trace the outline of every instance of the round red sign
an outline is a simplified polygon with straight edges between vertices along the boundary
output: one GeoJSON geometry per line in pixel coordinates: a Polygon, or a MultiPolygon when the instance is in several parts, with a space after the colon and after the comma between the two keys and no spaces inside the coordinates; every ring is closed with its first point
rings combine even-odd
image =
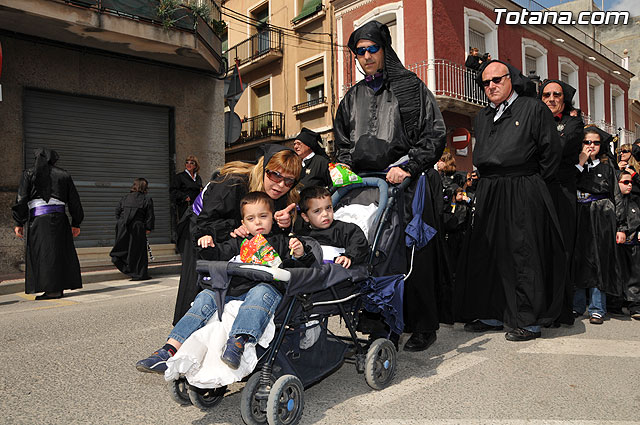
{"type": "Polygon", "coordinates": [[[455,149],[464,149],[468,144],[471,138],[470,132],[465,128],[457,128],[452,132],[451,139],[452,144],[455,149]]]}

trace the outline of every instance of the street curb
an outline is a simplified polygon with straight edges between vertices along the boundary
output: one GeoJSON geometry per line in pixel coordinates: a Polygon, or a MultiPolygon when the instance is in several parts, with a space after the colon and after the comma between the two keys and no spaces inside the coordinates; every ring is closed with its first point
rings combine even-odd
{"type": "MultiPolygon", "coordinates": [[[[81,272],[83,285],[108,281],[113,280],[119,280],[128,279],[128,276],[122,273],[118,269],[113,269],[81,272]]],[[[154,277],[164,275],[180,274],[181,270],[181,263],[169,263],[165,264],[149,265],[149,274],[154,277]]],[[[0,295],[6,295],[24,292],[25,288],[25,283],[24,278],[18,279],[8,280],[0,282],[0,295]]]]}

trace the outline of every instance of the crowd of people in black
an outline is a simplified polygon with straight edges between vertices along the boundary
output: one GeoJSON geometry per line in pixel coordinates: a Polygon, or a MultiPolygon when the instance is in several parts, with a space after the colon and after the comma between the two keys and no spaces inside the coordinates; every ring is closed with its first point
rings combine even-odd
{"type": "MultiPolygon", "coordinates": [[[[479,56],[473,48],[466,66],[477,71],[474,82],[483,90],[490,102],[475,118],[474,172],[457,171],[454,156],[445,151],[447,130],[433,94],[415,74],[405,69],[392,47],[388,26],[372,20],[354,32],[347,43],[366,77],[345,93],[334,120],[335,161],[357,173],[380,172],[391,185],[411,181],[399,202],[405,226],[416,216],[435,232],[424,245],[407,250],[402,244],[392,251],[386,274],[406,274],[404,293],[404,331],[411,334],[403,349],[422,352],[435,342],[440,323],[465,322],[466,332],[506,331],[508,341],[526,341],[540,337],[542,327],[573,325],[575,318],[588,313],[590,323],[601,324],[607,311],[619,312],[626,307],[633,318],[640,320],[640,141],[612,148],[618,139],[595,126],[585,126],[571,104],[575,89],[560,80],[547,80],[532,94],[531,81],[511,64],[479,56]],[[415,212],[412,203],[418,197],[424,200],[421,211],[415,212]]],[[[264,145],[256,163],[232,162],[223,165],[203,188],[197,157],[187,157],[184,172],[175,176],[171,194],[176,209],[176,241],[183,263],[174,317],[174,329],[163,347],[136,365],[140,371],[161,372],[187,336],[200,327],[213,315],[211,296],[197,286],[196,259],[222,255],[218,251],[233,241],[260,234],[290,235],[296,221],[327,238],[340,239],[343,248],[363,239],[334,222],[330,199],[322,187],[330,189],[329,161],[318,134],[304,128],[290,149],[276,144],[264,145]],[[305,195],[298,214],[300,189],[317,188],[305,195]]],[[[29,222],[29,242],[27,246],[27,293],[43,291],[49,299],[80,286],[79,271],[71,237],[78,234],[83,211],[70,176],[54,166],[56,155],[39,150],[35,168],[25,171],[14,210],[17,236],[23,236],[22,226],[29,222]],[[47,258],[48,246],[65,246],[54,251],[65,258],[47,258]],[[73,218],[71,230],[64,214],[66,204],[73,218]],[[57,277],[56,264],[65,264],[63,276],[57,277]]],[[[153,205],[144,179],[136,179],[129,195],[122,198],[116,213],[118,220],[117,241],[111,254],[116,265],[135,279],[148,279],[145,239],[154,226],[153,205]]],[[[255,333],[229,335],[226,360],[234,364],[245,342],[256,339],[255,333]]],[[[290,261],[306,258],[307,248],[296,239],[277,237],[278,243],[291,249],[290,261]]],[[[236,296],[251,302],[265,295],[247,288],[236,296]]],[[[347,268],[356,257],[346,254],[337,263],[347,268]]],[[[370,332],[383,332],[398,345],[398,335],[388,335],[389,328],[370,332]]]]}

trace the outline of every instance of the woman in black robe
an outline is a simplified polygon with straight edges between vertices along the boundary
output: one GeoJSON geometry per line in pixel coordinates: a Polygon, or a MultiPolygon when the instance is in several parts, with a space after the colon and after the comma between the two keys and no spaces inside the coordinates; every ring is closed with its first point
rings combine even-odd
{"type": "Polygon", "coordinates": [[[13,217],[16,224],[15,233],[20,238],[24,238],[24,226],[27,225],[27,238],[25,258],[26,265],[25,278],[25,293],[30,294],[44,291],[35,300],[62,298],[64,289],[77,289],[82,287],[80,267],[73,241],[80,233],[80,225],[84,217],[79,195],[70,175],[64,170],[54,165],[59,157],[55,151],[47,149],[36,149],[34,167],[24,171],[21,179],[15,204],[12,208],[13,217]],[[71,217],[71,227],[65,212],[65,206],[71,217]]]}
{"type": "Polygon", "coordinates": [[[572,116],[570,111],[574,110],[572,102],[576,90],[571,86],[559,80],[545,80],[539,89],[539,97],[549,108],[553,115],[562,148],[562,158],[555,177],[547,184],[558,216],[569,266],[564,291],[564,299],[560,315],[555,323],[557,327],[561,323],[569,325],[574,324],[573,307],[573,278],[570,265],[572,264],[576,232],[576,213],[577,209],[576,190],[576,184],[577,178],[575,165],[578,161],[578,156],[582,149],[582,142],[584,131],[584,125],[580,116],[572,116]]]}
{"type": "Polygon", "coordinates": [[[190,223],[191,249],[185,250],[181,276],[175,308],[173,324],[175,325],[189,309],[191,304],[201,289],[197,284],[196,259],[196,247],[201,239],[206,243],[218,243],[233,237],[242,237],[246,236],[241,225],[241,219],[239,206],[241,198],[250,191],[264,191],[275,201],[276,211],[275,217],[278,224],[276,231],[289,233],[292,221],[290,213],[298,199],[298,192],[294,188],[301,170],[301,161],[294,151],[277,144],[262,145],[264,154],[255,165],[236,161],[228,163],[213,175],[212,179],[197,198],[190,210],[190,223]],[[187,267],[188,273],[184,272],[187,267]]]}
{"type": "Polygon", "coordinates": [[[180,253],[184,251],[186,243],[190,242],[189,229],[189,217],[187,211],[201,191],[203,186],[201,177],[198,173],[200,168],[198,160],[194,155],[189,155],[185,161],[185,170],[175,175],[171,185],[171,199],[174,204],[176,220],[175,225],[176,231],[176,235],[175,239],[177,248],[180,253]]]}
{"type": "Polygon", "coordinates": [[[617,229],[623,229],[625,218],[621,215],[616,216],[616,211],[622,209],[620,192],[614,169],[615,159],[611,153],[609,146],[614,138],[594,125],[585,126],[583,148],[579,156],[577,188],[578,201],[576,242],[573,263],[573,273],[576,287],[573,305],[574,314],[579,317],[587,310],[592,324],[602,324],[606,311],[606,294],[620,297],[621,291],[616,256],[616,247],[617,229]],[[587,308],[587,292],[591,300],[587,308]]]}
{"type": "Polygon", "coordinates": [[[113,249],[110,254],[113,263],[121,272],[130,276],[134,281],[138,281],[150,279],[148,272],[148,247],[147,236],[154,228],[155,218],[152,198],[147,195],[148,183],[143,177],[135,179],[129,194],[121,199],[116,209],[116,236],[113,249]]]}
{"type": "Polygon", "coordinates": [[[618,182],[622,198],[622,207],[619,213],[627,219],[624,228],[625,237],[623,242],[618,241],[617,250],[617,256],[619,264],[620,276],[624,298],[629,303],[628,307],[631,317],[640,321],[640,198],[636,197],[631,194],[634,183],[631,172],[624,171],[619,174],[618,182]]]}

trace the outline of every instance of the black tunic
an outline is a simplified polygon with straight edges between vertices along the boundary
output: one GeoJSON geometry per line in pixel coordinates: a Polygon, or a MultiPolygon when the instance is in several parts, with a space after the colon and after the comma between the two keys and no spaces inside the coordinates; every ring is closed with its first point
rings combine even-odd
{"type": "Polygon", "coordinates": [[[578,194],[577,229],[575,252],[573,262],[573,271],[576,288],[590,288],[595,287],[611,295],[621,295],[621,287],[618,282],[619,274],[616,258],[616,230],[621,229],[626,218],[622,215],[616,215],[616,211],[621,209],[621,198],[619,188],[613,167],[608,163],[601,162],[589,170],[586,163],[583,171],[579,173],[577,184],[578,194]],[[588,202],[581,202],[581,198],[588,201],[590,195],[595,200],[588,202]]]}
{"type": "MultiPolygon", "coordinates": [[[[306,267],[310,267],[314,265],[316,260],[310,246],[301,241],[305,249],[305,253],[301,258],[295,259],[291,256],[291,252],[289,246],[290,237],[278,231],[263,235],[265,238],[278,254],[282,261],[280,267],[285,268],[306,267]]],[[[204,260],[215,261],[226,261],[231,259],[240,253],[242,243],[246,239],[240,238],[233,238],[217,244],[213,247],[203,248],[198,247],[198,257],[204,260]]],[[[238,296],[248,292],[251,288],[259,283],[255,281],[239,277],[235,277],[230,280],[227,296],[238,296]]],[[[283,283],[279,282],[270,283],[283,294],[285,293],[285,288],[283,283]]],[[[254,236],[249,235],[248,240],[254,236]]]]}
{"type": "Polygon", "coordinates": [[[498,319],[511,328],[550,324],[560,313],[567,265],[562,238],[554,207],[545,182],[553,180],[560,162],[562,148],[552,115],[547,106],[537,99],[519,96],[505,111],[497,121],[492,121],[496,112],[489,106],[480,111],[475,120],[476,144],[472,158],[481,176],[477,187],[473,223],[465,242],[462,255],[469,260],[461,267],[456,280],[458,309],[457,313],[460,320],[483,319],[498,319]]]}
{"type": "Polygon", "coordinates": [[[631,303],[635,305],[640,305],[640,241],[638,241],[638,236],[640,232],[640,199],[625,194],[623,197],[621,212],[626,218],[626,222],[623,229],[625,231],[626,239],[625,244],[617,244],[617,256],[619,264],[620,276],[624,298],[631,303]]]}
{"type": "Polygon", "coordinates": [[[584,135],[584,124],[581,118],[572,116],[564,113],[561,117],[554,117],[562,148],[562,158],[555,178],[550,182],[548,186],[558,217],[568,261],[568,272],[564,290],[564,301],[558,322],[570,325],[574,323],[573,308],[573,280],[571,264],[573,260],[576,232],[577,208],[576,195],[576,184],[577,178],[575,165],[582,148],[582,142],[584,135]]]}
{"type": "Polygon", "coordinates": [[[116,209],[116,236],[114,246],[110,254],[113,263],[121,272],[135,279],[143,279],[148,277],[148,258],[146,230],[150,231],[154,229],[155,218],[152,198],[140,192],[132,192],[121,199],[116,209]]]}
{"type": "Polygon", "coordinates": [[[300,177],[300,184],[302,188],[314,186],[332,187],[332,182],[330,177],[328,165],[329,161],[326,157],[316,154],[310,159],[304,161],[300,177]]]}
{"type": "Polygon", "coordinates": [[[322,245],[327,245],[345,249],[343,255],[351,259],[352,265],[365,264],[368,260],[370,249],[369,244],[363,232],[358,225],[337,220],[334,220],[330,227],[326,229],[314,229],[305,224],[299,235],[308,236],[316,240],[322,245]]]}
{"type": "MultiPolygon", "coordinates": [[[[77,289],[82,287],[80,268],[68,219],[65,213],[51,213],[30,218],[28,202],[34,199],[42,198],[43,194],[36,189],[34,169],[29,169],[24,171],[21,179],[15,204],[12,208],[12,214],[17,226],[26,226],[26,253],[25,292],[29,294],[40,292],[57,292],[67,289],[77,289]]],[[[50,169],[51,183],[51,197],[65,203],[71,219],[71,226],[79,228],[84,216],[79,195],[70,175],[65,170],[51,165],[50,169]]]]}

